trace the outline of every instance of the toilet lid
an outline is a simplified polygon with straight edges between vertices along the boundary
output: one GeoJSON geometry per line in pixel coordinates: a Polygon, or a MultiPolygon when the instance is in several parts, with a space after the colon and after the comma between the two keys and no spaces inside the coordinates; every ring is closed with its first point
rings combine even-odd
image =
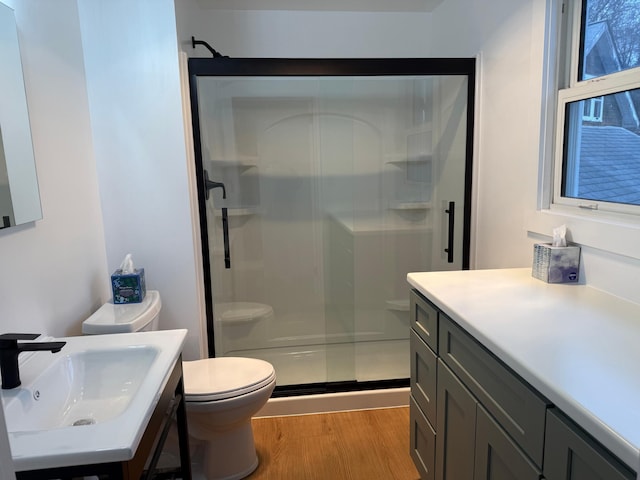
{"type": "Polygon", "coordinates": [[[112,301],[104,304],[93,314],[82,323],[82,334],[95,334],[126,333],[139,331],[143,328],[157,316],[161,308],[161,302],[159,292],[150,290],[146,294],[142,302],[138,303],[124,304],[113,304],[112,301]]]}
{"type": "Polygon", "coordinates": [[[220,400],[236,397],[261,388],[271,383],[275,378],[275,372],[273,367],[270,363],[258,359],[235,357],[219,357],[183,362],[184,388],[186,401],[193,402],[202,402],[220,400]]]}

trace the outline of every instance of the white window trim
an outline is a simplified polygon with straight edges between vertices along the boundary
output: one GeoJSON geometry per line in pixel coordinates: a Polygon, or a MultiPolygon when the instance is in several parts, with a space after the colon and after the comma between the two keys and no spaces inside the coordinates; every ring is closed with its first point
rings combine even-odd
{"type": "MultiPolygon", "coordinates": [[[[638,83],[637,71],[634,69],[577,83],[573,88],[560,90],[557,99],[557,109],[555,139],[560,139],[564,137],[566,105],[570,103],[637,87],[638,83]]],[[[592,209],[600,211],[628,214],[633,215],[629,220],[633,224],[640,222],[640,206],[634,205],[613,204],[606,202],[573,198],[561,196],[559,189],[554,189],[553,200],[550,208],[560,205],[572,207],[592,209]]],[[[562,171],[563,143],[555,140],[554,163],[554,182],[552,186],[560,186],[562,179],[562,171]]]]}
{"type": "MultiPolygon", "coordinates": [[[[553,204],[553,191],[558,169],[554,168],[554,157],[559,153],[562,159],[562,145],[555,146],[556,125],[564,125],[564,107],[560,108],[558,89],[561,81],[566,85],[569,78],[577,78],[577,60],[568,70],[561,67],[558,53],[566,41],[561,36],[563,22],[580,15],[581,0],[569,1],[572,7],[566,16],[562,14],[563,0],[546,0],[546,26],[543,68],[541,133],[540,146],[540,163],[538,181],[538,198],[535,210],[530,211],[525,220],[526,230],[533,234],[549,236],[554,228],[564,223],[568,227],[570,240],[582,245],[640,260],[640,217],[599,210],[582,209],[575,205],[553,204]],[[560,119],[560,110],[562,110],[562,123],[560,119]]],[[[618,74],[580,82],[580,90],[574,90],[572,94],[566,94],[565,100],[574,99],[578,96],[593,96],[593,82],[609,82],[608,88],[619,89],[618,82],[626,82],[629,71],[618,74]]],[[[574,42],[579,32],[573,31],[574,42]]]]}

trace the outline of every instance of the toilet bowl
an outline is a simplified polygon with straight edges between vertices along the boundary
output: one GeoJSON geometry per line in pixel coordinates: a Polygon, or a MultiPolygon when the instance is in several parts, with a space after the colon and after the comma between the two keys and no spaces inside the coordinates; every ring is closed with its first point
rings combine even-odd
{"type": "Polygon", "coordinates": [[[251,424],[251,417],[267,402],[275,386],[275,373],[271,364],[261,360],[237,357],[221,357],[212,362],[208,359],[183,363],[185,392],[190,435],[203,442],[203,469],[206,478],[240,479],[254,471],[258,465],[251,424]]]}
{"type": "MultiPolygon", "coordinates": [[[[276,383],[275,372],[272,365],[262,360],[238,357],[220,357],[183,362],[184,385],[189,434],[193,443],[200,446],[203,466],[194,463],[194,476],[212,480],[236,480],[246,477],[257,468],[258,462],[251,425],[251,417],[261,409],[271,395],[276,383]]],[[[83,323],[82,330],[84,334],[122,333],[157,329],[157,320],[161,305],[160,294],[156,291],[148,291],[142,303],[118,305],[106,303],[83,323]]]]}

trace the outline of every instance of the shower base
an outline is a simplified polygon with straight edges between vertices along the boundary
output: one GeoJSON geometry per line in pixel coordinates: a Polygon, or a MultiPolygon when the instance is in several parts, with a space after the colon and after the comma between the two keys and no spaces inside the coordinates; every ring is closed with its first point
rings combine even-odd
{"type": "Polygon", "coordinates": [[[356,380],[361,382],[368,381],[401,379],[409,377],[409,340],[385,340],[347,343],[293,346],[248,350],[238,350],[229,352],[224,356],[236,356],[262,359],[272,364],[275,368],[278,386],[307,384],[356,380]]]}

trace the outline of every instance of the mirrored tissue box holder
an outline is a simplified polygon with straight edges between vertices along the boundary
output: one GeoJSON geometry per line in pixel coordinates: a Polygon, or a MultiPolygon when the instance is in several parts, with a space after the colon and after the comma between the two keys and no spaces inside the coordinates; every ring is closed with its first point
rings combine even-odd
{"type": "Polygon", "coordinates": [[[144,268],[136,269],[131,273],[123,273],[121,269],[117,269],[111,276],[112,289],[113,293],[113,304],[119,304],[138,303],[142,302],[146,294],[146,290],[144,268]]]}
{"type": "Polygon", "coordinates": [[[579,279],[580,246],[554,246],[549,243],[539,243],[534,245],[534,250],[532,276],[548,283],[577,283],[579,279]]]}

